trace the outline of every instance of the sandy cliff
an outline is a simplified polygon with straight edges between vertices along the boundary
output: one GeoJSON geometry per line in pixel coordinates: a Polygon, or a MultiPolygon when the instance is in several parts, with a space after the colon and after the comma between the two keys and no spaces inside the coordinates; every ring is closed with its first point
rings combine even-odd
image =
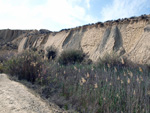
{"type": "MultiPolygon", "coordinates": [[[[106,53],[112,53],[112,52],[116,53],[121,56],[125,56],[131,60],[137,63],[150,63],[150,15],[142,15],[144,16],[137,17],[133,17],[128,19],[126,18],[113,21],[109,21],[102,23],[100,22],[95,24],[87,25],[75,28],[69,29],[65,29],[58,32],[52,32],[44,30],[42,31],[33,30],[31,31],[18,31],[19,35],[15,34],[15,35],[4,33],[6,37],[2,37],[1,34],[5,31],[0,31],[0,39],[9,39],[9,41],[13,44],[18,46],[18,51],[20,52],[24,50],[32,47],[45,50],[46,48],[50,46],[54,46],[61,52],[64,50],[71,49],[75,49],[82,50],[90,56],[88,57],[94,61],[97,61],[99,57],[103,57],[106,53]]],[[[7,42],[8,40],[4,41],[7,42]]]]}

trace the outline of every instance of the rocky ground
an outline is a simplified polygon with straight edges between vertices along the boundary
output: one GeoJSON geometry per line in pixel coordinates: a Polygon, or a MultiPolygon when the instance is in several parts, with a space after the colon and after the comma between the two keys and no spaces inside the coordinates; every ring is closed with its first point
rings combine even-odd
{"type": "Polygon", "coordinates": [[[0,113],[66,113],[57,106],[53,104],[49,105],[36,94],[34,94],[31,90],[27,88],[23,85],[20,83],[10,80],[6,74],[0,74],[0,113]]]}

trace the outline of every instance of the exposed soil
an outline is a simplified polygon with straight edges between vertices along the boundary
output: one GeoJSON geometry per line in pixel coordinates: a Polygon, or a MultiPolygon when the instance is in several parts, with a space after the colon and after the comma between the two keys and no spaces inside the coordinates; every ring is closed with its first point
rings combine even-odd
{"type": "Polygon", "coordinates": [[[29,89],[20,83],[10,80],[6,74],[0,74],[0,113],[66,113],[57,106],[53,104],[50,105],[39,97],[37,94],[35,94],[29,89]]]}

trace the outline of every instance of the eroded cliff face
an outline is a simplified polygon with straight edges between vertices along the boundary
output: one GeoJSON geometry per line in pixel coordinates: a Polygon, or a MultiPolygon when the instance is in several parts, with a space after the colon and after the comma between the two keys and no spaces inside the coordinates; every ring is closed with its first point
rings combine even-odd
{"type": "Polygon", "coordinates": [[[18,42],[20,42],[24,36],[24,35],[29,33],[31,30],[17,30],[3,29],[5,30],[0,30],[0,50],[6,49],[10,50],[13,49],[17,49],[19,44],[18,42]]]}
{"type": "MultiPolygon", "coordinates": [[[[113,21],[108,21],[104,23],[98,23],[90,25],[86,25],[84,26],[71,29],[66,29],[59,32],[47,32],[43,31],[43,32],[35,30],[30,31],[26,31],[26,32],[20,35],[13,38],[15,36],[9,37],[6,38],[11,40],[10,41],[18,46],[18,52],[20,52],[26,49],[28,49],[32,47],[39,49],[46,50],[47,47],[52,46],[56,47],[60,53],[64,50],[72,49],[83,50],[89,57],[91,60],[96,61],[101,57],[108,53],[115,53],[119,55],[120,56],[124,56],[131,60],[132,61],[138,63],[149,63],[150,65],[150,15],[143,15],[145,16],[136,17],[132,18],[113,21]]],[[[1,30],[0,33],[1,35],[1,30]]]]}

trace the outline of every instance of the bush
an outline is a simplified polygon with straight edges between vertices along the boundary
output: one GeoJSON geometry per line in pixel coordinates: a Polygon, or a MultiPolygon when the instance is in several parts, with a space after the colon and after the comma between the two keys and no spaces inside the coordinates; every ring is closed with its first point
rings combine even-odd
{"type": "Polygon", "coordinates": [[[37,51],[37,48],[33,47],[30,49],[35,52],[37,51]]]}
{"type": "Polygon", "coordinates": [[[126,67],[130,65],[131,67],[131,62],[129,61],[125,58],[120,57],[114,53],[110,54],[105,54],[102,59],[101,57],[98,62],[98,65],[101,67],[105,66],[110,67],[108,66],[113,67],[117,67],[121,68],[122,67],[126,67]]]}
{"type": "Polygon", "coordinates": [[[56,58],[57,54],[58,53],[56,48],[52,46],[50,48],[49,46],[46,50],[46,56],[49,60],[50,59],[54,60],[56,58]]]}
{"type": "Polygon", "coordinates": [[[147,64],[146,66],[149,73],[150,73],[150,64],[147,64]]]}
{"type": "Polygon", "coordinates": [[[4,72],[4,68],[2,63],[0,63],[0,73],[3,73],[4,72]]]}
{"type": "Polygon", "coordinates": [[[0,51],[0,62],[2,63],[7,60],[13,57],[14,55],[15,57],[16,52],[14,51],[0,51]]]}
{"type": "Polygon", "coordinates": [[[68,51],[63,51],[58,59],[58,62],[61,64],[65,65],[70,64],[81,63],[84,59],[85,55],[82,51],[78,50],[66,50],[68,51]]]}
{"type": "Polygon", "coordinates": [[[42,68],[41,69],[42,63],[42,58],[36,53],[32,51],[26,51],[16,57],[14,57],[5,62],[4,65],[6,70],[5,71],[11,75],[14,76],[14,75],[18,77],[19,80],[23,79],[27,79],[26,80],[31,82],[34,83],[38,76],[42,68]]]}

